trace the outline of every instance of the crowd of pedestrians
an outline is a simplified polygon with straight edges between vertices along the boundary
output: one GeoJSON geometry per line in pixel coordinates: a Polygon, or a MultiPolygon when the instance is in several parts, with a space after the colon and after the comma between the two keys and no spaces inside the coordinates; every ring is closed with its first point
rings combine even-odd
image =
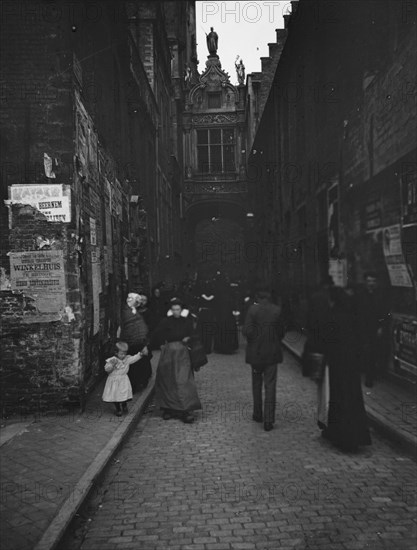
{"type": "MultiPolygon", "coordinates": [[[[285,303],[273,299],[270,287],[259,284],[253,292],[243,289],[241,285],[219,272],[212,280],[186,282],[168,288],[162,283],[155,286],[150,297],[141,294],[129,293],[122,313],[115,353],[106,363],[105,369],[109,374],[102,400],[114,403],[117,416],[127,412],[127,403],[134,393],[144,388],[152,375],[152,350],[161,349],[155,382],[155,399],[164,419],[178,418],[187,424],[195,420],[193,412],[202,408],[193,374],[211,353],[233,354],[239,347],[239,325],[246,342],[246,362],[252,370],[253,421],[263,423],[265,432],[274,429],[277,376],[278,365],[283,359],[281,343],[286,331],[285,303]],[[203,362],[194,365],[193,347],[197,341],[204,357],[203,362]]],[[[379,291],[375,274],[366,273],[364,287],[336,288],[331,277],[327,276],[310,298],[306,327],[307,339],[303,356],[303,373],[317,382],[317,423],[322,435],[342,450],[355,452],[360,446],[371,444],[362,392],[361,375],[365,372],[365,384],[369,387],[375,383],[383,358],[381,351],[384,334],[389,322],[389,307],[379,291]]]]}

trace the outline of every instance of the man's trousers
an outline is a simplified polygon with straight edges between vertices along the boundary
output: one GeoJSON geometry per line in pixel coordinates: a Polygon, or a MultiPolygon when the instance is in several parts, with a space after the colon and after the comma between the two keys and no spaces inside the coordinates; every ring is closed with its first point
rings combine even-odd
{"type": "Polygon", "coordinates": [[[277,364],[271,365],[260,365],[252,366],[252,380],[253,402],[253,414],[255,418],[261,418],[263,415],[263,421],[266,423],[274,423],[275,419],[276,396],[277,364]],[[265,389],[264,402],[264,406],[263,408],[262,389],[263,384],[265,389]]]}

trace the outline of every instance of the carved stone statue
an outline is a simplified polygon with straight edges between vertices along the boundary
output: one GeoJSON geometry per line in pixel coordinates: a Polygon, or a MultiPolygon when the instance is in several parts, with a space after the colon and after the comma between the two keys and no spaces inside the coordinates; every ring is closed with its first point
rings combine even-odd
{"type": "Polygon", "coordinates": [[[236,58],[235,65],[239,85],[243,85],[245,80],[245,66],[243,65],[243,61],[241,58],[240,63],[236,63],[239,56],[236,58]]]}
{"type": "Polygon", "coordinates": [[[206,34],[206,38],[208,50],[210,54],[211,55],[215,55],[217,54],[218,44],[218,36],[216,32],[214,30],[212,26],[210,29],[211,32],[208,34],[206,34]]]}
{"type": "Polygon", "coordinates": [[[184,80],[187,87],[189,87],[191,84],[192,72],[190,66],[187,64],[185,64],[184,69],[184,80]]]}

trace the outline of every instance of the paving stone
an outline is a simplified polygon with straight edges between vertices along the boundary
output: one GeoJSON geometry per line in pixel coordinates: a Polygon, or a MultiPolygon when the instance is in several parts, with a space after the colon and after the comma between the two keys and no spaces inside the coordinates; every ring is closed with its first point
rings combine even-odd
{"type": "MultiPolygon", "coordinates": [[[[244,364],[243,349],[231,356],[211,354],[208,364],[195,376],[204,410],[196,413],[196,422],[190,426],[176,420],[164,421],[158,411],[145,415],[117,455],[91,500],[85,504],[91,523],[79,518],[81,536],[76,529],[70,529],[67,537],[59,546],[59,550],[114,550],[134,548],[138,550],[319,550],[390,549],[408,550],[415,547],[416,523],[415,463],[373,432],[373,447],[345,455],[320,437],[314,418],[315,385],[301,375],[299,366],[291,355],[285,353],[285,361],[279,368],[277,392],[277,421],[273,431],[266,433],[262,425],[251,421],[251,391],[250,368],[244,364]]],[[[77,465],[86,464],[94,442],[91,437],[94,422],[100,426],[97,437],[107,438],[117,424],[105,421],[105,410],[102,417],[67,425],[56,432],[67,437],[67,449],[58,438],[53,445],[62,445],[60,456],[71,462],[68,441],[78,440],[74,455],[85,439],[91,444],[77,465]]],[[[6,479],[11,482],[15,473],[21,484],[35,481],[30,466],[31,451],[23,445],[18,464],[26,468],[24,475],[17,467],[6,479]]],[[[52,513],[57,503],[40,501],[24,505],[28,518],[46,504],[45,514],[52,513]]],[[[6,510],[12,520],[20,506],[19,494],[9,494],[6,510]]],[[[48,471],[49,461],[42,470],[42,484],[61,482],[58,471],[48,471]]],[[[19,550],[31,549],[29,532],[18,541],[25,541],[19,550]]],[[[47,439],[43,419],[40,444],[45,446],[47,439]]],[[[21,525],[9,525],[17,535],[21,525]]]]}
{"type": "MultiPolygon", "coordinates": [[[[242,403],[250,403],[250,378],[238,363],[238,355],[232,359],[214,355],[213,360],[198,381],[201,396],[207,395],[210,401],[232,399],[232,405],[217,407],[217,416],[212,413],[212,424],[206,418],[189,428],[179,423],[171,423],[169,431],[159,416],[148,417],[120,455],[126,454],[125,467],[148,475],[139,481],[143,493],[154,501],[159,499],[170,502],[182,526],[172,529],[191,549],[202,543],[206,550],[220,548],[305,548],[307,540],[310,548],[345,548],[345,543],[354,545],[353,535],[359,536],[363,548],[385,539],[397,543],[397,537],[407,537],[407,529],[386,529],[388,525],[406,514],[411,518],[412,510],[405,502],[397,502],[401,497],[400,483],[413,477],[411,464],[399,474],[396,464],[398,455],[378,437],[374,435],[374,447],[371,454],[362,451],[357,455],[344,455],[319,438],[313,422],[284,422],[268,435],[237,411],[244,409],[242,403]],[[183,484],[184,499],[192,493],[200,497],[179,506],[171,486],[179,478],[183,484]],[[151,435],[156,448],[143,448],[143,459],[138,459],[142,436],[151,435]],[[181,460],[172,457],[172,448],[178,448],[189,466],[188,474],[184,475],[181,460]],[[190,525],[195,536],[190,546],[185,525],[190,525]],[[134,464],[128,459],[131,452],[136,459],[134,464]],[[201,487],[193,492],[192,487],[197,482],[201,487]],[[393,502],[398,513],[388,509],[393,502]],[[239,397],[231,396],[231,387],[239,397]],[[384,537],[375,534],[378,528],[384,537]],[[334,527],[335,518],[340,530],[334,527]],[[312,471],[306,480],[307,470],[312,471]]],[[[295,402],[315,389],[299,376],[298,367],[288,358],[280,370],[283,380],[277,392],[295,402]]]]}

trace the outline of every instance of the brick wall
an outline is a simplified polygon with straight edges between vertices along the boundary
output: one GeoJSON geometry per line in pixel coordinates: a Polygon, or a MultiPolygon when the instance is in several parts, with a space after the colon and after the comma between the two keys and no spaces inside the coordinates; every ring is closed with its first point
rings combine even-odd
{"type": "Polygon", "coordinates": [[[70,181],[72,176],[72,157],[69,153],[72,141],[71,73],[67,69],[71,65],[72,55],[68,52],[65,34],[59,25],[52,31],[48,18],[52,16],[52,7],[40,2],[18,2],[6,1],[1,3],[2,14],[1,23],[0,61],[2,68],[2,89],[0,114],[1,172],[0,197],[0,222],[2,229],[0,237],[1,256],[0,261],[3,268],[8,268],[7,252],[9,248],[7,237],[7,210],[3,203],[7,196],[7,188],[10,184],[47,182],[43,165],[43,156],[45,152],[58,161],[56,171],[58,180],[70,181]]]}
{"type": "Polygon", "coordinates": [[[1,238],[1,266],[6,276],[0,294],[0,306],[2,317],[1,407],[4,413],[50,408],[55,408],[58,403],[79,399],[80,308],[76,282],[76,266],[72,254],[75,243],[71,242],[71,231],[67,224],[48,222],[43,215],[31,207],[15,205],[8,211],[3,201],[8,198],[8,186],[19,183],[57,183],[70,184],[72,180],[72,149],[73,129],[71,95],[71,71],[72,55],[68,50],[68,40],[62,26],[51,27],[50,18],[55,14],[53,6],[38,2],[2,2],[1,42],[2,88],[0,117],[1,127],[1,203],[0,208],[1,238]],[[52,248],[65,251],[68,300],[68,313],[39,315],[34,310],[29,296],[7,290],[9,274],[9,251],[32,251],[37,249],[37,237],[54,242],[52,248]],[[44,152],[53,159],[56,179],[50,180],[46,177],[43,164],[44,152]]]}
{"type": "Polygon", "coordinates": [[[65,259],[66,297],[67,295],[66,309],[52,313],[39,313],[30,291],[22,292],[7,290],[0,291],[0,308],[2,321],[1,334],[2,360],[0,369],[1,383],[1,406],[4,414],[18,411],[23,414],[31,410],[56,409],[66,402],[80,402],[80,351],[82,315],[78,285],[76,243],[67,224],[50,222],[36,209],[30,206],[16,204],[10,207],[11,227],[9,233],[10,250],[14,252],[39,250],[38,239],[53,243],[42,250],[61,250],[65,259]]]}
{"type": "Polygon", "coordinates": [[[148,83],[138,92],[137,84],[130,70],[129,40],[126,21],[119,2],[100,3],[101,8],[95,16],[86,2],[75,3],[71,12],[68,2],[47,3],[35,2],[2,2],[2,71],[3,83],[0,119],[2,124],[1,145],[1,202],[0,209],[2,273],[0,299],[2,322],[1,406],[5,414],[22,411],[56,408],[65,402],[83,402],[86,393],[103,373],[104,358],[108,356],[120,319],[120,311],[127,292],[131,290],[128,279],[129,231],[129,193],[147,196],[147,186],[153,187],[145,178],[154,171],[152,147],[142,134],[145,130],[149,139],[153,140],[152,113],[147,112],[150,104],[148,83]],[[44,249],[63,250],[65,273],[65,307],[53,313],[39,313],[28,294],[9,290],[10,272],[9,252],[35,251],[40,249],[40,237],[44,249]],[[34,208],[26,205],[12,205],[9,210],[2,203],[8,196],[8,187],[16,183],[63,184],[71,187],[71,221],[67,223],[50,222],[34,208]],[[56,178],[46,178],[42,157],[45,152],[53,159],[56,178]]]}
{"type": "Polygon", "coordinates": [[[13,413],[24,416],[32,412],[47,410],[58,413],[66,404],[79,403],[80,397],[80,379],[78,370],[80,334],[77,323],[66,320],[58,319],[35,323],[31,320],[30,305],[22,294],[9,291],[0,291],[0,311],[2,319],[2,360],[0,370],[0,394],[2,415],[7,416],[13,413]]]}

